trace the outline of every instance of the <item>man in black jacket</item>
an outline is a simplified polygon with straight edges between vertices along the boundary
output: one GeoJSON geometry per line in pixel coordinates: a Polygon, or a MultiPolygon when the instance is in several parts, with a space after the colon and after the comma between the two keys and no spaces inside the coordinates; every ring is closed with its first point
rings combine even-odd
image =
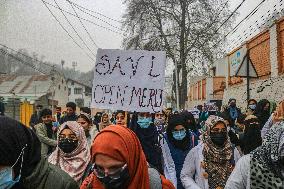
{"type": "Polygon", "coordinates": [[[30,121],[29,123],[31,128],[35,131],[35,130],[34,126],[40,123],[41,123],[41,121],[40,114],[43,107],[43,106],[39,104],[39,105],[36,106],[36,110],[35,111],[31,116],[30,121]]]}

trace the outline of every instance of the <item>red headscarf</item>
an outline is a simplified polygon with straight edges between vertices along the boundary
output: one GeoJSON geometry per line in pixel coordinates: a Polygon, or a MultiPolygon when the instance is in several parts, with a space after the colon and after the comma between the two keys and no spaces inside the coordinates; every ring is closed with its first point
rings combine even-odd
{"type": "MultiPolygon", "coordinates": [[[[104,129],[97,135],[91,148],[92,160],[94,160],[97,154],[102,154],[123,162],[126,162],[129,170],[130,180],[130,184],[128,185],[128,189],[150,189],[149,179],[148,168],[147,162],[140,143],[135,133],[128,129],[124,127],[114,126],[109,126],[104,129]]],[[[86,178],[81,187],[81,189],[85,189],[91,185],[93,189],[104,189],[103,184],[98,180],[94,174],[92,174],[87,178],[86,178]]],[[[162,182],[166,186],[162,188],[174,188],[170,182],[165,180],[163,176],[162,182]]]]}

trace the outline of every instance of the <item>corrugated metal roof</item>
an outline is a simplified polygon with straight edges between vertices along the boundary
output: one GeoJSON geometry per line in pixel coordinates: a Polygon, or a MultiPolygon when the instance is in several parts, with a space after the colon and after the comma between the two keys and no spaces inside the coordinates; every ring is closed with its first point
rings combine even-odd
{"type": "Polygon", "coordinates": [[[52,83],[50,77],[46,75],[26,76],[20,76],[9,75],[5,76],[1,76],[0,79],[0,94],[11,93],[16,93],[17,95],[26,94],[31,94],[37,96],[37,92],[39,94],[43,94],[48,92],[50,88],[52,83]]]}

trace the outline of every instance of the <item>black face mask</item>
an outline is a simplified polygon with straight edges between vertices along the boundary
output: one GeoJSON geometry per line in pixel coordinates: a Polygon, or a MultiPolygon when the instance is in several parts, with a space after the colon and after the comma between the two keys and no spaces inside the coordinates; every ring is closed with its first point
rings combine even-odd
{"type": "Polygon", "coordinates": [[[76,149],[78,145],[78,140],[66,139],[68,138],[59,140],[58,147],[65,153],[70,153],[76,149]]]}
{"type": "Polygon", "coordinates": [[[211,132],[210,137],[212,141],[212,142],[218,146],[221,146],[219,147],[223,146],[227,138],[227,133],[223,132],[218,132],[216,133],[212,133],[211,132]]]}
{"type": "Polygon", "coordinates": [[[109,176],[107,176],[103,178],[98,178],[100,182],[104,185],[106,189],[122,189],[127,188],[127,187],[130,177],[128,169],[124,169],[120,174],[120,177],[118,179],[114,179],[109,176]]]}

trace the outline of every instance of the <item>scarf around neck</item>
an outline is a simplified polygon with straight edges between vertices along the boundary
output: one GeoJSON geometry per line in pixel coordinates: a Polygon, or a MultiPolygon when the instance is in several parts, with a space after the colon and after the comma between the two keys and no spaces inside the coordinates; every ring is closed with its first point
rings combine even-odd
{"type": "MultiPolygon", "coordinates": [[[[205,169],[206,173],[208,173],[208,180],[209,188],[216,189],[214,188],[220,187],[224,188],[229,177],[232,171],[234,166],[233,157],[233,149],[228,136],[223,147],[219,147],[213,143],[209,136],[207,136],[204,142],[204,146],[203,153],[204,157],[205,169]]],[[[225,121],[221,118],[217,116],[210,116],[206,122],[205,125],[207,126],[207,130],[210,134],[211,129],[219,122],[223,122],[225,121]]]]}
{"type": "Polygon", "coordinates": [[[251,153],[252,158],[251,159],[250,167],[251,175],[251,189],[264,188],[283,189],[283,182],[284,178],[281,172],[281,166],[279,165],[279,161],[281,156],[281,152],[284,147],[284,122],[279,122],[274,124],[265,137],[261,146],[251,153]]]}
{"type": "Polygon", "coordinates": [[[80,182],[89,163],[91,158],[91,156],[87,141],[84,130],[77,122],[73,121],[68,121],[61,125],[59,132],[58,130],[58,139],[61,132],[61,131],[65,129],[67,127],[73,131],[77,137],[79,142],[78,146],[75,150],[70,153],[65,153],[57,146],[55,150],[50,156],[48,160],[50,163],[58,166],[72,177],[75,181],[80,182]]]}

